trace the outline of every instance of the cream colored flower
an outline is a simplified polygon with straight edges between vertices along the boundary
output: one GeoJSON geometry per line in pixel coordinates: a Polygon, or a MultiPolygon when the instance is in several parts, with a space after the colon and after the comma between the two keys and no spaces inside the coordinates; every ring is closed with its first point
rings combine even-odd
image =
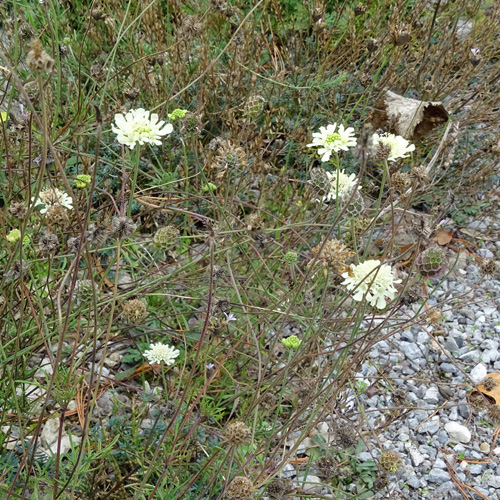
{"type": "Polygon", "coordinates": [[[312,134],[313,136],[313,143],[306,145],[309,147],[316,147],[320,146],[317,153],[323,158],[320,159],[324,162],[329,161],[332,153],[342,150],[347,151],[351,147],[356,146],[356,139],[353,134],[354,130],[353,128],[344,129],[342,123],[337,130],[337,125],[336,123],[330,124],[326,127],[320,127],[320,131],[312,134]]]}
{"type": "Polygon", "coordinates": [[[138,144],[142,145],[145,143],[149,143],[157,145],[161,145],[161,137],[171,133],[174,130],[172,124],[165,124],[165,121],[158,121],[159,118],[157,114],[146,111],[142,107],[134,110],[130,110],[125,116],[122,114],[116,114],[114,119],[115,123],[112,127],[113,132],[117,134],[117,138],[118,142],[127,146],[132,150],[138,144]]]}
{"type": "Polygon", "coordinates": [[[160,343],[152,344],[151,343],[150,350],[144,352],[144,356],[148,359],[149,363],[158,363],[163,362],[167,365],[173,364],[175,360],[180,353],[180,351],[170,346],[160,343]]]}
{"type": "Polygon", "coordinates": [[[393,135],[395,134],[385,133],[380,135],[375,133],[373,136],[373,147],[375,152],[380,144],[390,147],[390,152],[387,158],[388,161],[394,161],[399,158],[405,158],[409,156],[409,153],[415,150],[415,145],[411,144],[405,139],[401,136],[393,135]]]}
{"type": "Polygon", "coordinates": [[[328,178],[330,185],[330,189],[322,198],[323,201],[331,201],[337,198],[341,199],[349,196],[352,192],[358,182],[356,174],[346,174],[343,170],[333,172],[325,172],[328,178]]]}
{"type": "Polygon", "coordinates": [[[374,308],[383,309],[388,305],[386,299],[393,300],[397,292],[394,285],[402,280],[396,280],[390,266],[386,264],[382,264],[377,260],[368,260],[358,265],[351,265],[351,271],[341,274],[346,280],[342,283],[350,291],[355,289],[354,300],[361,301],[364,297],[374,308]]]}
{"type": "Polygon", "coordinates": [[[57,188],[50,188],[39,193],[38,199],[35,200],[34,196],[31,201],[34,202],[35,206],[42,204],[45,206],[40,210],[40,214],[46,214],[50,208],[55,207],[62,207],[71,210],[73,209],[73,202],[70,196],[66,193],[62,191],[57,188]]]}

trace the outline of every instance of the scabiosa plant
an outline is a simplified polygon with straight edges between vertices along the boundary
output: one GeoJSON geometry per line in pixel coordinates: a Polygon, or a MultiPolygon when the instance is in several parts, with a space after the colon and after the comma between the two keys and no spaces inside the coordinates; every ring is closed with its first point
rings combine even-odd
{"type": "Polygon", "coordinates": [[[384,309],[387,304],[387,299],[393,300],[397,292],[394,284],[401,283],[400,279],[396,279],[390,266],[386,264],[382,264],[377,260],[368,260],[360,264],[351,266],[350,272],[343,273],[342,275],[345,279],[342,284],[350,291],[354,290],[353,300],[360,301],[365,297],[369,304],[380,309],[384,309]]]}
{"type": "Polygon", "coordinates": [[[376,132],[373,136],[373,145],[374,153],[377,154],[377,150],[382,147],[385,151],[387,147],[387,161],[394,161],[400,158],[407,158],[410,152],[415,151],[415,146],[401,136],[389,133],[377,134],[376,132]]]}
{"type": "Polygon", "coordinates": [[[168,225],[158,229],[153,238],[153,243],[155,247],[161,250],[168,250],[175,246],[177,238],[179,237],[180,233],[179,229],[172,225],[168,225]]]}
{"type": "Polygon", "coordinates": [[[227,425],[225,432],[225,437],[228,442],[232,445],[248,444],[251,440],[252,432],[248,426],[242,422],[237,421],[231,423],[227,425]]]}
{"type": "Polygon", "coordinates": [[[123,313],[126,319],[131,323],[140,323],[145,320],[148,314],[147,309],[147,305],[144,300],[136,299],[126,301],[123,305],[123,313]]]}
{"type": "Polygon", "coordinates": [[[132,150],[137,144],[142,145],[146,143],[161,145],[161,138],[166,135],[170,134],[173,130],[172,124],[166,124],[165,121],[159,121],[158,115],[142,108],[131,110],[124,116],[121,112],[115,115],[112,130],[117,136],[118,143],[128,146],[132,150]]]}
{"type": "Polygon", "coordinates": [[[402,464],[402,460],[399,454],[393,451],[387,451],[382,453],[379,459],[379,465],[382,470],[386,472],[394,474],[401,468],[402,464]]]}
{"type": "Polygon", "coordinates": [[[180,351],[172,347],[159,342],[155,344],[151,344],[150,349],[144,352],[144,356],[148,359],[149,363],[153,363],[158,364],[162,362],[168,365],[172,365],[180,353],[180,351]]]}
{"type": "Polygon", "coordinates": [[[419,254],[415,261],[415,266],[419,273],[425,278],[439,277],[445,272],[447,260],[445,252],[439,247],[430,247],[419,254]]]}
{"type": "Polygon", "coordinates": [[[72,210],[73,208],[73,202],[70,196],[66,193],[62,191],[57,188],[49,188],[39,193],[37,200],[33,196],[32,201],[35,206],[44,205],[39,212],[42,214],[46,214],[52,208],[60,207],[72,210]]]}
{"type": "Polygon", "coordinates": [[[77,303],[89,303],[93,300],[93,296],[98,293],[97,285],[89,279],[84,279],[82,280],[77,280],[75,284],[74,291],[75,296],[77,300],[77,303]]]}
{"type": "Polygon", "coordinates": [[[38,241],[38,251],[42,254],[46,254],[50,253],[56,249],[59,243],[59,240],[57,235],[48,231],[44,231],[41,235],[38,241]]]}
{"type": "Polygon", "coordinates": [[[8,213],[13,217],[19,219],[24,219],[27,213],[27,208],[24,202],[16,201],[10,204],[8,208],[8,213]]]}
{"type": "Polygon", "coordinates": [[[253,482],[245,476],[236,476],[229,484],[226,489],[225,494],[226,497],[231,500],[249,500],[253,498],[254,488],[253,482]]]}
{"type": "Polygon", "coordinates": [[[131,218],[124,216],[116,216],[112,218],[111,225],[112,231],[114,235],[121,238],[125,238],[131,235],[136,229],[137,225],[133,222],[131,218]]]}
{"type": "MultiPolygon", "coordinates": [[[[322,202],[329,202],[337,199],[342,200],[348,198],[355,188],[358,183],[357,177],[354,173],[350,174],[345,173],[342,169],[334,172],[326,172],[326,176],[328,177],[329,184],[329,188],[326,193],[322,198],[322,202]]],[[[358,184],[358,190],[360,187],[358,184]]]]}
{"type": "Polygon", "coordinates": [[[337,129],[337,123],[327,125],[327,127],[320,127],[319,131],[312,134],[313,138],[313,142],[306,147],[318,147],[317,153],[321,156],[321,162],[326,162],[330,160],[332,153],[342,151],[348,151],[350,147],[356,146],[356,139],[354,136],[354,129],[350,127],[345,130],[344,125],[340,124],[337,129]]]}
{"type": "Polygon", "coordinates": [[[281,479],[277,478],[271,481],[267,487],[266,491],[268,496],[274,499],[281,499],[285,494],[287,490],[285,482],[281,479]]]}

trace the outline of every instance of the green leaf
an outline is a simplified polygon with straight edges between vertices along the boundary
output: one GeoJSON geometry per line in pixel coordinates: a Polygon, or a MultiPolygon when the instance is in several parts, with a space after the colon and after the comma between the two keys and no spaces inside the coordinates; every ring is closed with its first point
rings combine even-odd
{"type": "Polygon", "coordinates": [[[137,368],[133,367],[132,368],[125,370],[116,374],[115,376],[115,380],[120,381],[134,374],[137,368]]]}
{"type": "Polygon", "coordinates": [[[1,113],[0,111],[0,116],[1,120],[3,123],[7,123],[8,117],[8,116],[7,112],[2,111],[1,113]]]}

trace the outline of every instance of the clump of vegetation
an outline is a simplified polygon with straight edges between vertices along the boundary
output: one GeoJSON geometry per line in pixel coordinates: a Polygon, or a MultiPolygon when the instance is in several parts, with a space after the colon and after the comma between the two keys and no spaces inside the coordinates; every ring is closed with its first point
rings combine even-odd
{"type": "MultiPolygon", "coordinates": [[[[3,242],[0,253],[0,489],[2,497],[109,499],[129,498],[244,499],[267,493],[274,499],[303,487],[281,481],[281,470],[294,459],[319,466],[326,487],[342,496],[354,480],[360,498],[368,498],[383,482],[374,461],[360,462],[357,457],[391,423],[407,415],[404,394],[393,398],[399,409],[369,427],[360,402],[369,390],[359,374],[371,346],[427,319],[425,279],[439,277],[452,249],[431,247],[446,218],[461,219],[455,199],[473,198],[493,183],[498,156],[498,55],[495,43],[500,5],[464,0],[433,4],[423,0],[322,2],[216,0],[195,2],[156,0],[72,0],[29,2],[0,2],[0,215],[3,242]],[[334,415],[338,453],[312,428],[334,415]],[[296,457],[297,446],[311,434],[319,454],[296,457]],[[397,239],[404,232],[412,243],[397,239]]],[[[378,460],[381,470],[394,474],[404,459],[388,452],[378,460]]],[[[378,387],[394,387],[381,366],[378,387]]],[[[482,273],[496,273],[496,263],[484,260],[482,273]]]]}

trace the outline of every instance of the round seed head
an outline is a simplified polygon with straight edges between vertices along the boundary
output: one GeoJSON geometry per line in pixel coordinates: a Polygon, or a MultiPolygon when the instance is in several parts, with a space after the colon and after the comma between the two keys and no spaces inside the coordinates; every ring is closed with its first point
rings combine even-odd
{"type": "Polygon", "coordinates": [[[345,422],[341,422],[336,425],[334,432],[335,440],[337,445],[343,448],[349,448],[357,444],[358,441],[356,433],[352,426],[345,422]]]}
{"type": "Polygon", "coordinates": [[[94,295],[98,293],[97,285],[94,284],[91,280],[87,279],[77,280],[75,284],[74,291],[75,296],[77,300],[86,303],[91,303],[93,299],[94,295]]]}
{"type": "Polygon", "coordinates": [[[402,460],[399,454],[393,451],[386,451],[380,456],[379,461],[379,465],[382,470],[388,473],[392,473],[393,474],[397,472],[401,468],[402,464],[402,460]]]}
{"type": "Polygon", "coordinates": [[[496,427],[500,426],[500,405],[492,404],[488,406],[486,415],[488,420],[490,421],[490,423],[496,427]]]}
{"type": "Polygon", "coordinates": [[[27,207],[24,202],[20,202],[17,201],[13,202],[9,205],[8,210],[9,215],[15,218],[20,220],[24,219],[27,213],[27,207]]]}
{"type": "Polygon", "coordinates": [[[170,249],[175,246],[177,239],[180,235],[180,231],[175,226],[169,225],[160,228],[155,234],[153,238],[153,242],[156,248],[160,249],[165,251],[170,249]]]}
{"type": "Polygon", "coordinates": [[[493,378],[491,377],[485,377],[487,378],[483,379],[482,383],[484,386],[485,390],[489,392],[493,390],[497,385],[497,384],[493,378]]]}
{"type": "Polygon", "coordinates": [[[337,462],[334,458],[328,455],[326,455],[320,459],[317,464],[319,476],[327,479],[331,478],[336,477],[338,470],[337,462]]]}
{"type": "Polygon", "coordinates": [[[245,444],[249,443],[251,439],[252,433],[250,429],[247,425],[242,422],[233,422],[227,425],[225,432],[225,436],[227,441],[232,445],[236,445],[245,444]]]}
{"type": "Polygon", "coordinates": [[[249,479],[243,476],[237,476],[230,482],[226,489],[225,494],[226,497],[231,500],[249,500],[253,498],[254,488],[253,482],[249,479]]]}
{"type": "Polygon", "coordinates": [[[285,482],[281,479],[276,478],[271,481],[267,487],[267,495],[274,499],[281,499],[285,494],[287,490],[285,482]]]}
{"type": "Polygon", "coordinates": [[[58,246],[59,242],[57,235],[47,231],[45,231],[40,237],[38,243],[38,251],[42,254],[48,254],[55,250],[58,246]]]}
{"type": "Polygon", "coordinates": [[[430,247],[422,252],[417,258],[415,262],[416,270],[425,278],[437,277],[443,274],[446,268],[447,261],[445,252],[440,247],[430,247]]]}
{"type": "Polygon", "coordinates": [[[128,322],[137,324],[140,323],[146,319],[148,315],[147,309],[147,305],[145,301],[138,299],[127,300],[123,305],[123,311],[124,315],[128,322]]]}
{"type": "Polygon", "coordinates": [[[480,270],[483,275],[488,275],[492,276],[496,274],[498,270],[498,266],[497,262],[493,259],[491,258],[487,258],[489,259],[483,259],[480,264],[480,270]]]}
{"type": "Polygon", "coordinates": [[[133,222],[131,218],[124,216],[114,216],[111,222],[112,231],[115,236],[119,238],[125,238],[131,235],[136,229],[137,225],[133,222]]]}

